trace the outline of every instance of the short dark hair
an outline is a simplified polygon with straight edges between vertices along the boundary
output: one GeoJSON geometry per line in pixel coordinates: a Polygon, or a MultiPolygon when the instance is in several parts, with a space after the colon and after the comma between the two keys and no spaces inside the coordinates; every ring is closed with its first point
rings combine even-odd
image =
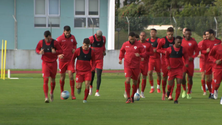
{"type": "Polygon", "coordinates": [[[137,34],[134,35],[136,36],[134,37],[139,38],[139,35],[137,34]]]}
{"type": "Polygon", "coordinates": [[[206,35],[206,31],[202,34],[205,35],[206,35]]]}
{"type": "Polygon", "coordinates": [[[167,32],[174,32],[174,31],[173,27],[169,27],[167,30],[167,32]]]}
{"type": "Polygon", "coordinates": [[[70,26],[66,26],[68,25],[64,26],[64,31],[70,31],[71,30],[70,26]]]}
{"type": "Polygon", "coordinates": [[[215,31],[212,29],[210,29],[205,32],[209,32],[211,34],[215,35],[215,31]]]}
{"type": "Polygon", "coordinates": [[[182,37],[181,36],[177,36],[176,35],[175,40],[177,39],[182,40],[182,37]]]}
{"type": "Polygon", "coordinates": [[[48,30],[44,32],[44,36],[46,37],[51,36],[51,32],[48,30]]]}
{"type": "Polygon", "coordinates": [[[188,29],[184,30],[187,31],[191,32],[191,29],[186,28],[188,29]]]}
{"type": "Polygon", "coordinates": [[[134,37],[137,35],[133,32],[131,32],[130,31],[129,36],[134,37]]]}
{"type": "Polygon", "coordinates": [[[150,29],[156,32],[158,31],[154,28],[150,29]]]}
{"type": "Polygon", "coordinates": [[[83,41],[83,43],[88,44],[90,44],[90,42],[89,38],[85,38],[83,41]]]}

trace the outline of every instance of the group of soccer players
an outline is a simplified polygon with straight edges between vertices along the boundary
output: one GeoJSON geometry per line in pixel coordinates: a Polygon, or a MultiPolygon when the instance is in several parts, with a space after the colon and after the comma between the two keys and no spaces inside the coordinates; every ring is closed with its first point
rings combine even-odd
{"type": "Polygon", "coordinates": [[[178,104],[178,99],[180,95],[181,91],[181,83],[183,88],[182,97],[183,98],[191,99],[191,91],[193,83],[194,65],[194,58],[199,57],[200,59],[200,69],[202,76],[201,82],[204,93],[203,95],[206,95],[205,78],[206,74],[206,84],[209,91],[209,98],[216,99],[218,98],[218,90],[220,83],[222,79],[222,48],[221,41],[215,37],[215,32],[211,29],[204,32],[203,36],[203,40],[197,44],[196,40],[191,37],[191,30],[186,28],[183,29],[183,37],[179,36],[173,37],[174,33],[174,29],[170,26],[167,30],[167,35],[161,39],[156,36],[158,30],[154,29],[150,29],[150,35],[151,37],[146,40],[146,32],[141,32],[138,36],[133,32],[131,32],[128,37],[129,41],[126,41],[122,46],[120,50],[119,60],[119,64],[122,64],[122,60],[124,57],[124,69],[126,81],[125,82],[125,92],[124,97],[127,97],[126,103],[134,103],[134,95],[136,92],[139,93],[140,75],[142,74],[142,84],[140,96],[145,99],[144,90],[146,86],[146,79],[147,75],[148,75],[151,88],[150,93],[152,93],[155,91],[153,83],[153,70],[155,70],[157,74],[157,93],[161,93],[160,87],[161,77],[161,70],[162,72],[162,101],[166,98],[169,100],[173,100],[172,94],[174,87],[174,80],[176,79],[177,86],[176,87],[176,93],[174,101],[175,104],[178,104]],[[132,89],[132,93],[130,97],[130,79],[134,80],[133,81],[132,89]],[[187,80],[187,87],[186,87],[186,78],[187,80]],[[166,84],[167,86],[167,93],[166,90],[166,84]]]}
{"type": "MultiPolygon", "coordinates": [[[[45,103],[49,103],[48,90],[48,82],[50,77],[51,83],[50,100],[52,103],[54,96],[53,98],[53,94],[55,87],[55,79],[57,72],[57,58],[59,58],[59,71],[61,75],[60,80],[60,86],[61,94],[64,90],[65,78],[67,72],[70,80],[71,96],[72,100],[76,99],[74,92],[75,86],[75,82],[73,76],[74,73],[76,73],[76,79],[75,77],[76,83],[77,93],[80,94],[83,81],[85,84],[85,95],[82,103],[86,103],[88,95],[92,95],[93,85],[93,81],[95,74],[95,68],[97,73],[97,90],[94,96],[100,96],[99,92],[101,81],[101,77],[103,66],[103,58],[106,54],[105,49],[106,38],[102,35],[102,31],[98,30],[94,35],[84,39],[81,47],[77,48],[77,43],[75,37],[71,34],[71,30],[70,26],[64,26],[63,34],[56,39],[52,39],[50,31],[44,31],[44,39],[40,40],[36,48],[36,53],[42,55],[42,71],[44,83],[43,84],[43,89],[45,97],[45,103]],[[75,59],[77,60],[75,64],[75,59]]],[[[64,99],[61,97],[62,101],[64,99]]]]}

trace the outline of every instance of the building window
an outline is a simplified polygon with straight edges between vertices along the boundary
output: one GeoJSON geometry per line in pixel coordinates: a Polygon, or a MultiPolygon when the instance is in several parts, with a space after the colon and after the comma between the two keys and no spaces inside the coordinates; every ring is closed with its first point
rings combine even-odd
{"type": "Polygon", "coordinates": [[[100,0],[75,0],[74,5],[75,3],[74,8],[74,27],[77,28],[93,28],[91,27],[99,28],[99,4],[100,0]]]}
{"type": "Polygon", "coordinates": [[[34,18],[34,27],[60,27],[60,0],[34,0],[34,13],[35,11],[34,18]]]}

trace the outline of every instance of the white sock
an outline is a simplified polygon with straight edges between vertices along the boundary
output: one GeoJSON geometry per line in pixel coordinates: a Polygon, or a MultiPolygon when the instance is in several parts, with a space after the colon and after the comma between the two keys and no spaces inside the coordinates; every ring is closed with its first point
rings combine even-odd
{"type": "Polygon", "coordinates": [[[151,89],[155,88],[153,87],[155,86],[151,86],[151,89]]]}
{"type": "Polygon", "coordinates": [[[157,85],[157,89],[160,89],[160,85],[157,85]]]}

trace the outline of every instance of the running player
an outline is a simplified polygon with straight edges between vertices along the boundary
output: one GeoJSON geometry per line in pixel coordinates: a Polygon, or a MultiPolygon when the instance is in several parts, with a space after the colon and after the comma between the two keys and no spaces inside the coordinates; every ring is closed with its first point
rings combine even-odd
{"type": "Polygon", "coordinates": [[[53,99],[53,94],[55,87],[55,79],[57,71],[57,58],[58,54],[62,54],[62,50],[60,46],[57,41],[51,38],[51,34],[50,31],[45,31],[44,34],[44,39],[39,41],[36,48],[36,53],[42,55],[42,71],[44,82],[43,86],[43,90],[45,95],[45,103],[49,103],[48,94],[48,85],[49,77],[51,77],[51,83],[50,100],[52,103],[53,99]]]}
{"type": "Polygon", "coordinates": [[[144,48],[142,44],[140,42],[136,41],[135,34],[135,33],[133,32],[129,33],[129,38],[128,36],[129,41],[124,42],[120,50],[119,59],[119,64],[122,64],[122,60],[124,57],[124,69],[126,81],[125,82],[125,90],[127,94],[127,99],[126,103],[133,103],[134,101],[134,94],[136,93],[137,89],[137,82],[139,77],[140,69],[140,64],[141,58],[145,58],[146,57],[146,53],[144,48]],[[132,88],[133,89],[131,97],[130,96],[130,81],[131,77],[133,79],[133,83],[132,88]]]}
{"type": "Polygon", "coordinates": [[[156,36],[157,32],[157,30],[156,29],[152,29],[151,28],[150,33],[151,38],[148,38],[147,41],[152,45],[154,54],[150,56],[149,60],[149,64],[148,68],[149,68],[148,70],[149,80],[151,87],[150,93],[152,93],[156,90],[154,88],[153,77],[153,70],[155,70],[157,74],[157,93],[161,93],[160,87],[161,77],[161,65],[160,54],[157,49],[158,44],[160,41],[160,39],[156,36]]]}

